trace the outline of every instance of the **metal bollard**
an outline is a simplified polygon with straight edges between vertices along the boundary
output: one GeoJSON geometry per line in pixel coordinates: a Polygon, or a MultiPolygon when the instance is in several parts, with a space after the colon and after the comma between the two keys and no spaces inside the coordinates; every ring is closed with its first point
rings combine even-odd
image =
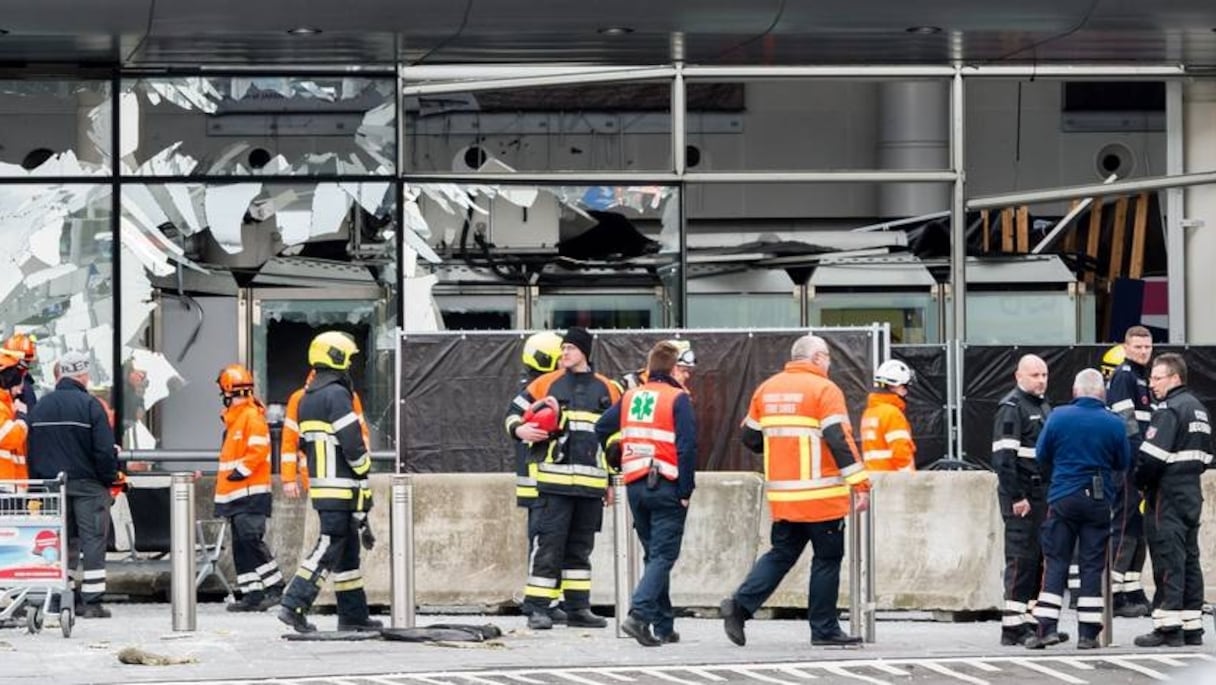
{"type": "Polygon", "coordinates": [[[171,606],[173,631],[196,631],[196,552],[194,492],[193,474],[176,473],[171,478],[171,606]]]}
{"type": "Polygon", "coordinates": [[[621,638],[628,637],[621,629],[621,624],[627,615],[633,585],[631,578],[633,571],[630,557],[632,549],[630,530],[630,515],[623,476],[613,475],[610,486],[613,490],[614,498],[612,510],[613,515],[615,623],[616,637],[621,638]]]}
{"type": "Polygon", "coordinates": [[[864,639],[866,643],[874,643],[876,635],[876,582],[874,525],[874,513],[875,499],[874,490],[870,489],[869,506],[862,514],[861,546],[864,552],[860,560],[862,568],[864,595],[864,639]]]}
{"type": "Polygon", "coordinates": [[[1103,570],[1102,591],[1103,601],[1102,624],[1102,630],[1099,636],[1099,646],[1104,647],[1110,647],[1113,640],[1113,598],[1110,573],[1113,566],[1113,555],[1110,543],[1108,538],[1105,553],[1105,565],[1103,570]]]}
{"type": "Polygon", "coordinates": [[[849,608],[850,634],[856,636],[862,634],[863,626],[863,597],[864,593],[861,568],[861,558],[862,543],[860,517],[857,512],[855,494],[851,490],[849,501],[849,514],[847,526],[848,530],[846,553],[849,563],[848,571],[849,587],[849,608]]]}
{"type": "Polygon", "coordinates": [[[391,625],[395,628],[415,628],[415,611],[414,544],[412,494],[412,476],[407,474],[394,474],[391,483],[391,532],[390,536],[391,576],[391,625]]]}

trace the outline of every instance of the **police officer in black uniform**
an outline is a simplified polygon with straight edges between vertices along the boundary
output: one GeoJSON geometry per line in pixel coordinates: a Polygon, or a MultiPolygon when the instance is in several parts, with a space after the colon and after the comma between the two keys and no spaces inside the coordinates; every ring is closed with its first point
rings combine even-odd
{"type": "MultiPolygon", "coordinates": [[[[1141,575],[1147,551],[1141,512],[1142,497],[1132,482],[1132,473],[1130,469],[1117,480],[1113,508],[1114,515],[1110,543],[1112,552],[1111,585],[1114,615],[1124,617],[1148,616],[1151,608],[1141,583],[1141,575]]],[[[1123,419],[1133,456],[1138,453],[1150,420],[1152,406],[1148,384],[1148,363],[1152,356],[1153,342],[1150,331],[1142,326],[1133,326],[1126,331],[1122,347],[1123,359],[1109,379],[1107,398],[1109,408],[1123,419]]]]}
{"type": "Polygon", "coordinates": [[[1035,635],[1038,623],[1029,610],[1028,603],[1038,593],[1043,567],[1039,531],[1047,511],[1046,484],[1040,474],[1035,448],[1036,442],[1050,411],[1050,406],[1045,399],[1048,371],[1045,362],[1036,355],[1025,355],[1020,359],[1015,372],[1017,387],[1001,400],[995,417],[992,464],[998,476],[1000,509],[1004,521],[1005,569],[1001,644],[1006,646],[1023,644],[1035,635]]]}
{"type": "Polygon", "coordinates": [[[1203,471],[1213,463],[1213,446],[1210,421],[1205,407],[1187,388],[1187,367],[1181,356],[1168,352],[1153,360],[1149,381],[1157,403],[1137,459],[1134,482],[1143,491],[1146,504],[1144,522],[1157,590],[1152,614],[1154,631],[1135,638],[1135,644],[1140,647],[1202,645],[1202,606],[1204,598],[1204,581],[1199,559],[1198,536],[1203,499],[1200,479],[1203,471]]]}
{"type": "Polygon", "coordinates": [[[367,523],[367,514],[373,503],[368,477],[371,461],[353,403],[353,390],[348,372],[357,347],[353,338],[343,332],[329,331],[316,336],[309,347],[309,362],[316,373],[299,404],[299,422],[302,451],[307,455],[310,478],[309,497],[319,516],[319,538],[314,548],[300,563],[296,573],[282,598],[277,618],[298,632],[305,633],[317,630],[305,617],[320,590],[320,585],[328,574],[333,583],[337,608],[339,631],[374,631],[382,627],[381,622],[370,618],[360,567],[360,545],[371,550],[375,542],[367,523]]]}

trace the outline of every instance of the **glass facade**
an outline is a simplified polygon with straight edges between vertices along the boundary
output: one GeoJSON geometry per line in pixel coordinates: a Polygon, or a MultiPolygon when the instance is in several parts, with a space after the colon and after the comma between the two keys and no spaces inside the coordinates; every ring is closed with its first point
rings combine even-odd
{"type": "MultiPolygon", "coordinates": [[[[43,388],[53,384],[53,360],[67,350],[87,350],[94,358],[93,391],[114,404],[121,442],[129,449],[210,450],[219,444],[219,410],[215,376],[229,362],[251,367],[264,402],[281,406],[306,375],[306,342],[320,330],[334,328],[354,334],[362,351],[352,375],[365,400],[375,449],[392,449],[395,331],[566,328],[783,328],[889,322],[899,343],[949,340],[949,232],[914,236],[872,228],[877,221],[948,209],[949,163],[936,161],[949,141],[938,136],[917,147],[914,134],[883,118],[900,102],[941,101],[944,80],[906,94],[886,81],[742,78],[586,82],[558,77],[549,81],[427,82],[423,93],[397,78],[298,74],[132,75],[100,80],[0,80],[0,229],[9,247],[0,258],[0,333],[34,333],[42,361],[33,374],[43,388]],[[862,264],[856,280],[816,286],[819,265],[890,254],[923,260],[929,283],[874,279],[862,264]],[[845,179],[809,178],[827,168],[855,174],[845,179]],[[920,161],[897,159],[907,147],[920,161]]],[[[1078,342],[1092,337],[1093,299],[1053,293],[976,292],[967,303],[973,336],[1023,342],[1078,342]],[[1036,339],[1011,338],[1046,317],[1060,325],[1036,326],[1036,339]]],[[[978,187],[1009,185],[985,171],[993,145],[967,149],[978,187]]],[[[976,103],[967,111],[980,129],[996,111],[976,103]]]]}

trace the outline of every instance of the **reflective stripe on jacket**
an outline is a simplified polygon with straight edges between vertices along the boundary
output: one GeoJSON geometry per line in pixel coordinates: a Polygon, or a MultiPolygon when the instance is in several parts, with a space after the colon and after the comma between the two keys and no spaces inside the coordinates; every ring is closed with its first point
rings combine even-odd
{"type": "Polygon", "coordinates": [[[874,392],[869,395],[867,408],[861,418],[861,446],[866,468],[870,471],[915,471],[915,444],[912,439],[911,428],[904,413],[906,405],[904,399],[891,392],[874,392]]]}
{"type": "Polygon", "coordinates": [[[625,393],[621,403],[621,470],[626,484],[644,478],[653,465],[661,476],[671,481],[679,480],[679,471],[674,407],[677,399],[686,393],[682,390],[663,382],[649,382],[625,393]]]}
{"type": "Polygon", "coordinates": [[[225,411],[223,416],[225,427],[223,443],[219,457],[214,498],[216,514],[222,516],[229,516],[239,513],[260,513],[269,516],[271,507],[270,435],[264,409],[260,403],[251,399],[236,399],[225,411]]]}
{"type": "Polygon", "coordinates": [[[368,476],[371,466],[370,454],[362,434],[360,418],[354,407],[354,395],[343,376],[327,370],[318,370],[316,377],[305,393],[299,404],[299,426],[303,451],[307,456],[307,467],[310,478],[309,494],[313,507],[319,510],[367,511],[371,506],[371,492],[368,476]]]}
{"type": "MultiPolygon", "coordinates": [[[[282,482],[290,482],[298,480],[302,488],[307,492],[310,484],[307,457],[300,448],[299,405],[307,388],[307,385],[291,393],[286,406],[280,444],[280,473],[282,482]]],[[[358,416],[361,430],[365,445],[370,452],[370,434],[360,397],[357,393],[352,393],[352,403],[355,411],[358,416]]]]}
{"type": "Polygon", "coordinates": [[[868,474],[859,459],[843,394],[819,367],[806,360],[788,362],[784,370],[762,383],[752,397],[748,415],[743,424],[745,444],[753,444],[756,433],[762,438],[767,497],[774,521],[809,522],[827,521],[843,518],[849,511],[851,486],[868,491],[868,474]]]}

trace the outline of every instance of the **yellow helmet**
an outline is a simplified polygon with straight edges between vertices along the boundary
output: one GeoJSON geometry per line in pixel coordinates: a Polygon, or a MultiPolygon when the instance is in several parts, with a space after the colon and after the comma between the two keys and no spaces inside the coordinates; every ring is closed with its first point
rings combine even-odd
{"type": "Polygon", "coordinates": [[[337,331],[326,331],[316,336],[310,344],[308,356],[309,365],[315,367],[324,367],[339,370],[345,370],[349,369],[353,355],[360,352],[353,338],[349,334],[337,331]]]}
{"type": "Polygon", "coordinates": [[[1101,371],[1104,377],[1109,380],[1118,366],[1122,364],[1125,360],[1125,350],[1123,344],[1116,344],[1107,350],[1104,354],[1101,361],[1101,371]]]}
{"type": "Polygon", "coordinates": [[[527,338],[524,345],[521,357],[524,366],[540,373],[547,373],[556,370],[561,355],[562,337],[551,331],[543,331],[534,334],[527,338]]]}

